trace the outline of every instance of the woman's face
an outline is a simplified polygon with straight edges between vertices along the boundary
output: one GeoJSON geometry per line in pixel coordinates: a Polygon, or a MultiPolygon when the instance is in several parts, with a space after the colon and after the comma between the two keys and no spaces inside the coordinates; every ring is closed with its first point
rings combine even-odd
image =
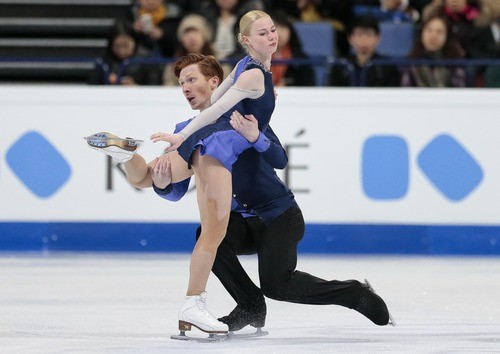
{"type": "Polygon", "coordinates": [[[424,47],[427,51],[434,52],[441,50],[443,48],[447,38],[447,29],[445,24],[443,20],[436,18],[427,23],[424,27],[422,31],[421,37],[422,43],[424,47]]]}
{"type": "Polygon", "coordinates": [[[233,10],[236,6],[238,4],[238,0],[216,0],[215,2],[218,8],[228,11],[233,11],[233,10]]]}
{"type": "Polygon", "coordinates": [[[445,0],[445,6],[447,7],[454,12],[460,12],[464,10],[466,8],[467,4],[467,0],[445,0]]]}
{"type": "Polygon", "coordinates": [[[201,53],[203,47],[205,43],[202,33],[196,29],[188,29],[182,34],[181,40],[182,44],[188,53],[201,53]]]}
{"type": "Polygon", "coordinates": [[[113,40],[112,49],[116,57],[122,60],[126,59],[134,55],[135,47],[135,42],[133,38],[127,35],[119,35],[113,40]]]}
{"type": "Polygon", "coordinates": [[[278,40],[278,33],[274,24],[270,17],[263,17],[254,21],[251,26],[249,35],[244,37],[246,37],[246,42],[250,49],[252,49],[258,53],[263,56],[270,56],[277,50],[278,40]]]}

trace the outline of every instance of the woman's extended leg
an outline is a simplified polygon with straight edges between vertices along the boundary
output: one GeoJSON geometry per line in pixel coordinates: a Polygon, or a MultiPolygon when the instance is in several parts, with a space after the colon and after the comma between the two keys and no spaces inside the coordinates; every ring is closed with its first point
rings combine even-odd
{"type": "MultiPolygon", "coordinates": [[[[129,161],[123,163],[128,182],[137,188],[148,188],[152,186],[152,181],[150,173],[150,168],[156,163],[156,159],[147,164],[143,157],[136,153],[129,161]]],[[[172,183],[179,182],[193,175],[193,170],[188,168],[187,164],[178,153],[175,151],[167,154],[168,158],[170,159],[171,165],[172,183]]]]}

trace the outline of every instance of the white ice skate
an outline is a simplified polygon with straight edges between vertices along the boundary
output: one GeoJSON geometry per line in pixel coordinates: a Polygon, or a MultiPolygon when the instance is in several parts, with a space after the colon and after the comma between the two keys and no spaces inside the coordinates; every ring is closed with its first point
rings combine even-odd
{"type": "Polygon", "coordinates": [[[107,155],[112,157],[114,161],[121,163],[129,161],[137,151],[139,147],[144,141],[131,138],[121,138],[113,134],[106,132],[99,132],[101,133],[96,133],[84,138],[92,149],[101,151],[107,155]]]}
{"type": "Polygon", "coordinates": [[[227,325],[217,320],[206,308],[206,301],[207,293],[205,291],[199,295],[191,296],[186,296],[185,301],[178,313],[180,334],[177,336],[171,336],[172,339],[185,340],[212,341],[227,340],[228,327],[227,325]],[[198,338],[186,336],[185,332],[191,330],[192,326],[193,326],[204,332],[209,334],[209,338],[198,338]]]}

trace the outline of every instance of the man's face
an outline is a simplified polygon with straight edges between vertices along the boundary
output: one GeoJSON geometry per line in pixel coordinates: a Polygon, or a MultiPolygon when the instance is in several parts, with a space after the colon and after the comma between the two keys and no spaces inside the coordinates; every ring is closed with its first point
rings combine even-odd
{"type": "Polygon", "coordinates": [[[379,35],[373,29],[363,28],[355,28],[352,33],[349,37],[349,42],[352,47],[357,55],[361,55],[365,56],[372,55],[375,51],[380,39],[379,35]]]}
{"type": "Polygon", "coordinates": [[[184,95],[187,98],[188,102],[193,110],[203,110],[210,106],[210,97],[213,91],[218,86],[218,79],[215,77],[208,79],[202,74],[197,64],[192,64],[181,70],[178,80],[184,95]]]}

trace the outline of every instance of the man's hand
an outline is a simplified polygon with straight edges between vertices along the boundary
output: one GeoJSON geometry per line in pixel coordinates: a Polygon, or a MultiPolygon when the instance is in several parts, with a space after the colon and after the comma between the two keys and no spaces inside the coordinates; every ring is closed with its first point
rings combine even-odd
{"type": "Polygon", "coordinates": [[[151,166],[150,171],[151,177],[155,186],[160,189],[165,189],[171,182],[171,164],[170,159],[168,153],[155,159],[155,163],[151,166]]]}
{"type": "Polygon", "coordinates": [[[259,137],[258,122],[256,118],[252,115],[247,115],[243,116],[238,111],[234,111],[231,116],[230,123],[234,130],[240,134],[251,143],[255,143],[259,137]]]}
{"type": "Polygon", "coordinates": [[[159,141],[164,141],[170,143],[170,146],[165,149],[165,152],[168,152],[175,151],[184,141],[185,140],[183,136],[179,134],[173,134],[163,133],[159,132],[161,133],[156,133],[151,136],[150,139],[155,143],[159,141]]]}

